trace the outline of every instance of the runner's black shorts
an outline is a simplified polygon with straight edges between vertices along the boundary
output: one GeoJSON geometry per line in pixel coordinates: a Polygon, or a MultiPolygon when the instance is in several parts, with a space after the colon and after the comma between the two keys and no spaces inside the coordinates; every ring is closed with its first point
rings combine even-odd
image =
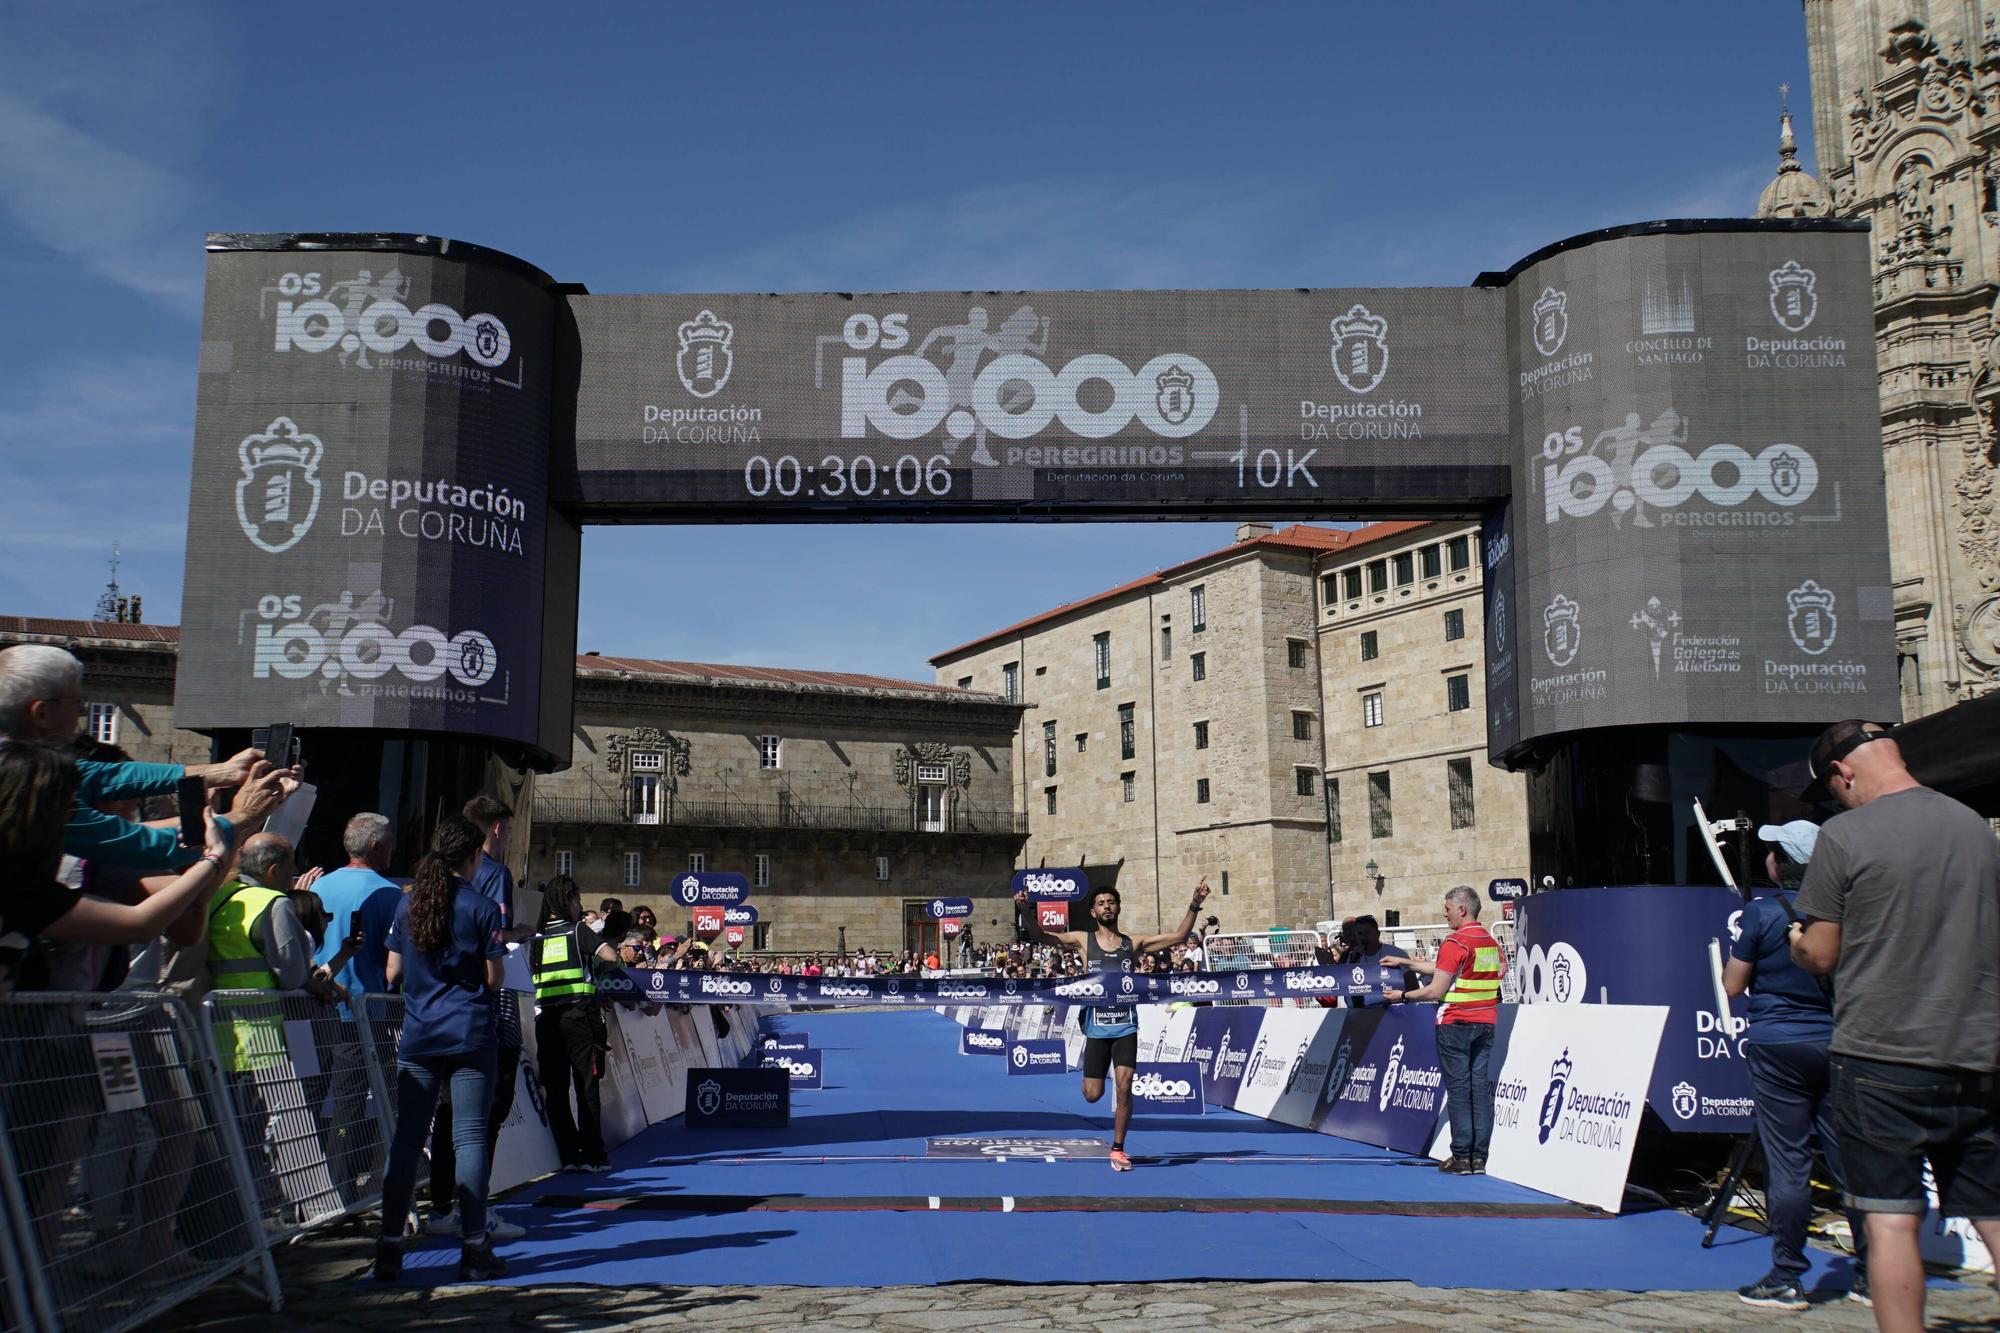
{"type": "Polygon", "coordinates": [[[1117,1037],[1087,1037],[1082,1059],[1082,1073],[1085,1078],[1102,1080],[1112,1065],[1131,1068],[1136,1066],[1137,1044],[1137,1032],[1117,1037]]]}

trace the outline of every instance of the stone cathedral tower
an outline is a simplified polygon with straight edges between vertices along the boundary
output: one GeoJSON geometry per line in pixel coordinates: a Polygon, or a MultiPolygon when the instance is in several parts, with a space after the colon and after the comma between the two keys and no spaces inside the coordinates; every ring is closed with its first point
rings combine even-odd
{"type": "Polygon", "coordinates": [[[1780,171],[1760,202],[1759,216],[1819,216],[1829,194],[1834,215],[1872,220],[1879,371],[1898,653],[1906,716],[1918,716],[2000,687],[2000,515],[1996,515],[1996,415],[2000,409],[2000,107],[2000,32],[1993,0],[1803,0],[1811,76],[1814,138],[1823,187],[1798,164],[1788,113],[1781,122],[1780,171]]]}

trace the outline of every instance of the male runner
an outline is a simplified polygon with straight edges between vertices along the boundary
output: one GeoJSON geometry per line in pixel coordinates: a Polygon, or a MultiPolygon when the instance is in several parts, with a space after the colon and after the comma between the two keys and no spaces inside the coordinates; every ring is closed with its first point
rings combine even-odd
{"type": "MultiPolygon", "coordinates": [[[[1210,891],[1204,880],[1198,883],[1183,919],[1175,933],[1133,938],[1118,931],[1120,897],[1114,888],[1097,889],[1089,896],[1092,931],[1043,932],[1032,908],[1026,914],[1030,938],[1043,940],[1083,954],[1087,973],[1105,977],[1108,991],[1111,978],[1133,971],[1137,957],[1181,944],[1194,929],[1199,910],[1210,891]]],[[[1103,1096],[1106,1070],[1115,1068],[1114,1135],[1110,1160],[1115,1171],[1129,1171],[1133,1165],[1125,1150],[1125,1138],[1132,1111],[1131,1086],[1136,1064],[1138,1025],[1135,1005],[1085,1006],[1081,1028],[1087,1039],[1082,1064],[1082,1091],[1086,1101],[1094,1103],[1103,1096]]],[[[1029,894],[1024,890],[1015,895],[1017,903],[1027,906],[1029,894]]]]}

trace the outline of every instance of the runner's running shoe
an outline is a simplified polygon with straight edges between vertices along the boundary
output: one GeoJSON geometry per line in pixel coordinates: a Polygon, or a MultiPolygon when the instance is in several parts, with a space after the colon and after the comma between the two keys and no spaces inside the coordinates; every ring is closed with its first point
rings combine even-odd
{"type": "Polygon", "coordinates": [[[1132,1160],[1123,1149],[1113,1148],[1110,1153],[1109,1160],[1114,1171],[1128,1171],[1132,1169],[1132,1160]]]}

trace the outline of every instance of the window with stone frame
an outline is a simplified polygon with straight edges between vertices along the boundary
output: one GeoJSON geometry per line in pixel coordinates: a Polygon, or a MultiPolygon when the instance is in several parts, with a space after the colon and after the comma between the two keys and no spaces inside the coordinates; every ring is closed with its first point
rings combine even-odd
{"type": "Polygon", "coordinates": [[[1390,772],[1384,770],[1367,773],[1371,838],[1388,838],[1393,836],[1393,826],[1390,772]]]}
{"type": "Polygon", "coordinates": [[[1357,600],[1363,595],[1362,579],[1363,575],[1361,567],[1357,566],[1342,571],[1343,600],[1357,600]]]}
{"type": "Polygon", "coordinates": [[[1295,790],[1297,795],[1307,797],[1314,795],[1316,790],[1315,781],[1316,770],[1309,767],[1300,766],[1295,768],[1295,790]]]}
{"type": "Polygon", "coordinates": [[[93,703],[88,706],[88,733],[98,742],[108,745],[118,744],[119,724],[119,710],[115,703],[93,703]]]}
{"type": "Polygon", "coordinates": [[[760,768],[767,770],[775,770],[781,768],[782,737],[767,735],[758,737],[760,761],[760,768]]]}
{"type": "Polygon", "coordinates": [[[1045,776],[1054,777],[1057,773],[1057,748],[1056,739],[1057,725],[1054,721],[1044,722],[1043,730],[1044,734],[1045,767],[1045,776]]]}
{"type": "Polygon", "coordinates": [[[1448,794],[1450,825],[1451,829],[1467,829],[1475,826],[1475,800],[1474,779],[1471,759],[1462,757],[1448,760],[1448,794]]]}
{"type": "Polygon", "coordinates": [[[1086,753],[1088,742],[1088,732],[1080,732],[1075,734],[1075,747],[1077,753],[1086,753]]]}
{"type": "Polygon", "coordinates": [[[1049,786],[1044,788],[1045,802],[1045,810],[1048,815],[1055,815],[1057,811],[1057,786],[1049,786]]]}
{"type": "Polygon", "coordinates": [[[1383,705],[1382,692],[1378,690],[1364,694],[1362,698],[1363,723],[1366,728],[1379,727],[1383,722],[1383,705]]]}
{"type": "Polygon", "coordinates": [[[891,862],[888,856],[877,856],[876,861],[876,880],[887,883],[891,877],[891,862]]]}
{"type": "Polygon", "coordinates": [[[1002,667],[1004,697],[1008,703],[1019,703],[1021,699],[1020,684],[1020,668],[1018,663],[1005,663],[1002,667]]]}
{"type": "Polygon", "coordinates": [[[1121,760],[1132,760],[1136,755],[1135,703],[1126,703],[1118,707],[1121,760]]]}
{"type": "Polygon", "coordinates": [[[1446,544],[1448,565],[1451,571],[1456,572],[1468,569],[1471,564],[1471,545],[1469,535],[1462,534],[1449,540],[1446,544]]]}
{"type": "Polygon", "coordinates": [[[1292,669],[1299,669],[1308,666],[1308,645],[1306,641],[1301,639],[1287,639],[1287,646],[1288,667],[1292,669]]]}
{"type": "Polygon", "coordinates": [[[623,888],[639,888],[642,882],[641,874],[642,866],[640,852],[626,852],[624,859],[624,867],[623,888]]]}
{"type": "Polygon", "coordinates": [[[1359,646],[1360,660],[1365,662],[1375,660],[1379,657],[1379,631],[1372,630],[1362,632],[1359,638],[1359,646]]]}
{"type": "Polygon", "coordinates": [[[1469,673],[1456,673],[1446,677],[1447,695],[1447,708],[1449,712],[1466,711],[1470,706],[1469,673]]]}
{"type": "Polygon", "coordinates": [[[1121,774],[1121,787],[1124,803],[1133,803],[1136,799],[1136,772],[1127,770],[1121,774]]]}
{"type": "Polygon", "coordinates": [[[1394,556],[1395,583],[1399,587],[1406,586],[1415,581],[1414,555],[1410,552],[1403,552],[1394,556]]]}
{"type": "Polygon", "coordinates": [[[1204,633],[1207,626],[1206,611],[1206,592],[1205,585],[1195,585],[1190,590],[1190,617],[1193,633],[1204,633]]]}
{"type": "Polygon", "coordinates": [[[1431,544],[1422,548],[1420,554],[1421,576],[1426,579],[1434,579],[1440,577],[1442,572],[1442,553],[1439,545],[1431,544]]]}
{"type": "Polygon", "coordinates": [[[1192,653],[1190,657],[1190,673],[1192,681],[1204,681],[1206,677],[1206,653],[1192,653]]]}
{"type": "Polygon", "coordinates": [[[1109,689],[1111,681],[1110,632],[1102,632],[1093,636],[1093,647],[1097,689],[1109,689]]]}
{"type": "Polygon", "coordinates": [[[1340,803],[1340,783],[1338,777],[1327,777],[1325,784],[1325,798],[1328,842],[1337,844],[1343,840],[1342,815],[1340,803]]]}
{"type": "Polygon", "coordinates": [[[1211,798],[1210,779],[1202,778],[1196,780],[1196,801],[1200,804],[1210,803],[1211,798]]]}
{"type": "Polygon", "coordinates": [[[1194,744],[1194,750],[1204,750],[1208,748],[1210,735],[1210,725],[1207,720],[1193,722],[1194,744]]]}
{"type": "Polygon", "coordinates": [[[1377,560],[1369,563],[1366,567],[1369,594],[1378,594],[1387,592],[1389,584],[1389,568],[1387,560],[1377,560]]]}
{"type": "Polygon", "coordinates": [[[705,852],[689,852],[687,868],[690,873],[702,873],[706,871],[707,860],[705,852]]]}
{"type": "Polygon", "coordinates": [[[756,853],[753,860],[753,888],[768,888],[771,884],[771,856],[766,853],[756,853]]]}
{"type": "Polygon", "coordinates": [[[1452,608],[1443,613],[1444,638],[1448,642],[1463,640],[1466,636],[1465,623],[1465,614],[1463,608],[1452,608]]]}
{"type": "Polygon", "coordinates": [[[1313,713],[1302,710],[1295,710],[1291,713],[1292,725],[1292,734],[1294,739],[1308,741],[1313,738],[1313,713]]]}
{"type": "Polygon", "coordinates": [[[555,875],[573,878],[574,872],[574,855],[572,851],[564,850],[556,850],[554,855],[555,875]]]}

